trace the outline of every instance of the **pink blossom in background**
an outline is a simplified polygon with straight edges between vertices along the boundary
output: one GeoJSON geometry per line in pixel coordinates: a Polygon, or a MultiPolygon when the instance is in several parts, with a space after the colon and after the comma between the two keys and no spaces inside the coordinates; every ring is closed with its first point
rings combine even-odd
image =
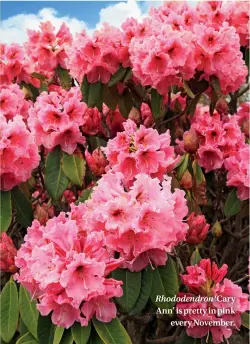
{"type": "Polygon", "coordinates": [[[60,213],[58,217],[48,220],[44,227],[35,219],[25,235],[25,242],[17,253],[16,264],[20,269],[19,274],[15,275],[17,281],[30,291],[31,296],[38,299],[37,307],[42,315],[47,315],[52,311],[52,322],[58,326],[68,328],[76,321],[80,322],[82,326],[86,326],[95,313],[98,320],[105,322],[111,321],[116,315],[116,305],[111,301],[111,297],[118,297],[122,295],[121,282],[107,277],[109,273],[121,265],[122,259],[114,259],[112,251],[108,249],[105,243],[105,237],[103,232],[91,232],[87,227],[83,228],[73,212],[68,214],[60,213]],[[105,312],[101,312],[100,305],[105,308],[105,312]]]}
{"type": "Polygon", "coordinates": [[[238,107],[236,117],[238,121],[238,123],[243,133],[249,138],[249,130],[250,122],[249,124],[250,116],[250,102],[246,102],[244,103],[243,103],[238,107]]]}
{"type": "Polygon", "coordinates": [[[161,186],[157,178],[152,178],[144,174],[137,175],[134,184],[126,191],[123,184],[123,176],[120,172],[114,173],[110,172],[102,176],[98,183],[91,193],[91,199],[78,206],[72,205],[72,216],[79,224],[83,228],[85,228],[92,232],[104,233],[105,237],[105,242],[109,250],[119,252],[123,260],[122,267],[126,267],[133,271],[139,271],[149,264],[157,266],[165,264],[168,252],[181,241],[184,240],[188,226],[182,222],[187,213],[186,201],[184,197],[184,191],[177,190],[172,194],[170,185],[171,177],[166,177],[161,186]]]}
{"type": "Polygon", "coordinates": [[[189,292],[187,293],[180,293],[177,295],[181,297],[183,296],[194,297],[199,295],[203,297],[214,297],[214,301],[210,302],[202,301],[198,303],[196,302],[178,302],[176,308],[177,308],[178,316],[183,320],[191,322],[191,326],[186,327],[186,331],[189,336],[196,338],[201,338],[205,336],[210,332],[214,343],[217,344],[224,342],[224,338],[229,338],[235,330],[239,329],[241,325],[241,318],[240,314],[250,309],[249,308],[248,294],[242,292],[242,288],[228,279],[224,278],[227,273],[227,265],[224,264],[220,269],[213,261],[213,263],[208,259],[202,259],[198,265],[190,266],[186,267],[187,273],[181,276],[183,284],[188,288],[189,292]],[[197,319],[201,321],[215,321],[221,319],[225,321],[233,321],[233,326],[199,326],[193,321],[197,319]],[[193,314],[191,313],[184,315],[184,309],[198,309],[200,308],[205,310],[205,314],[193,314]],[[223,297],[235,297],[235,301],[221,301],[223,297]],[[230,310],[231,314],[227,313],[221,314],[221,310],[230,310]]]}
{"type": "Polygon", "coordinates": [[[124,176],[124,182],[130,184],[138,173],[145,173],[154,177],[156,177],[162,180],[164,174],[174,168],[175,164],[179,159],[175,157],[174,148],[170,146],[170,135],[168,131],[165,133],[160,135],[155,129],[147,128],[142,125],[137,129],[136,123],[131,120],[127,120],[124,124],[124,131],[120,133],[113,139],[108,141],[107,147],[103,149],[109,162],[108,168],[115,172],[121,172],[124,176]]]}
{"type": "Polygon", "coordinates": [[[6,233],[2,233],[0,239],[0,269],[2,272],[6,272],[15,273],[17,270],[14,260],[17,253],[17,251],[14,245],[12,240],[6,233]]]}
{"type": "Polygon", "coordinates": [[[24,122],[22,117],[19,115],[10,120],[8,122],[4,116],[0,117],[0,162],[1,160],[0,169],[0,189],[4,191],[10,190],[15,186],[29,179],[33,170],[38,166],[40,160],[40,156],[38,153],[38,148],[34,141],[33,135],[28,130],[24,122]]]}

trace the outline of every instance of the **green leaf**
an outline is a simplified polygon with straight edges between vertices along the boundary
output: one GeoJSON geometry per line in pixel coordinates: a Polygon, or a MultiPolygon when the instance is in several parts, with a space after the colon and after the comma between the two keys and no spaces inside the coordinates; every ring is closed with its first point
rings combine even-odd
{"type": "Polygon", "coordinates": [[[241,314],[241,325],[247,328],[248,329],[250,329],[250,314],[246,312],[245,312],[241,314]]]}
{"type": "Polygon", "coordinates": [[[91,334],[89,339],[87,343],[88,344],[105,344],[99,336],[94,328],[92,326],[91,334]]]}
{"type": "Polygon", "coordinates": [[[92,322],[99,336],[104,342],[106,344],[132,344],[132,343],[125,329],[120,322],[118,318],[114,318],[111,322],[107,323],[106,323],[99,321],[95,318],[93,318],[92,322]]]}
{"type": "Polygon", "coordinates": [[[45,185],[48,192],[50,196],[54,201],[58,200],[63,193],[66,189],[68,185],[69,181],[67,177],[65,175],[63,171],[61,162],[62,152],[59,146],[56,146],[53,151],[49,153],[46,160],[45,169],[45,185]]]}
{"type": "Polygon", "coordinates": [[[48,92],[48,84],[45,82],[41,82],[40,85],[39,92],[41,93],[45,91],[46,92],[48,92]]]}
{"type": "Polygon", "coordinates": [[[139,295],[141,286],[141,272],[132,272],[127,269],[120,269],[118,268],[112,272],[112,276],[114,279],[123,281],[122,290],[123,288],[123,294],[120,298],[116,298],[117,303],[127,312],[129,312],[135,305],[139,295]]]}
{"type": "Polygon", "coordinates": [[[119,110],[121,113],[123,117],[128,118],[130,112],[133,106],[133,101],[131,92],[126,88],[123,92],[121,96],[119,98],[118,104],[119,110]]]}
{"type": "Polygon", "coordinates": [[[176,344],[201,344],[202,342],[201,343],[201,338],[195,338],[187,336],[186,332],[183,332],[183,333],[179,340],[176,341],[176,344]]]}
{"type": "Polygon", "coordinates": [[[151,90],[151,105],[154,119],[156,120],[161,117],[162,113],[163,103],[163,96],[159,94],[157,90],[153,88],[151,90]]]}
{"type": "Polygon", "coordinates": [[[4,192],[5,191],[0,191],[0,233],[5,232],[7,231],[12,219],[12,214],[11,197],[11,193],[10,191],[4,192]]]}
{"type": "Polygon", "coordinates": [[[110,87],[109,87],[106,85],[104,85],[104,91],[103,100],[106,105],[107,105],[110,110],[116,110],[119,100],[119,96],[118,91],[116,86],[110,87]]]}
{"type": "Polygon", "coordinates": [[[29,333],[27,333],[25,334],[17,340],[16,344],[41,344],[29,333]]]}
{"type": "Polygon", "coordinates": [[[18,294],[17,287],[15,283],[11,278],[5,285],[1,293],[0,298],[0,305],[1,303],[0,312],[0,332],[1,336],[6,343],[10,342],[14,335],[16,331],[18,324],[19,313],[18,300],[18,294]]]}
{"type": "Polygon", "coordinates": [[[67,69],[62,68],[59,64],[56,70],[58,76],[60,81],[60,86],[66,90],[69,90],[71,87],[72,83],[72,79],[67,69]]]}
{"type": "Polygon", "coordinates": [[[89,88],[88,101],[87,105],[92,108],[96,106],[99,110],[100,111],[102,110],[103,98],[103,85],[99,80],[98,82],[88,84],[90,85],[89,88]]]}
{"type": "Polygon", "coordinates": [[[72,330],[69,329],[65,330],[61,340],[60,344],[72,344],[73,342],[73,338],[71,332],[71,331],[72,330]]]}
{"type": "Polygon", "coordinates": [[[83,179],[86,171],[86,163],[84,159],[76,154],[70,155],[64,152],[63,151],[62,163],[62,167],[63,171],[68,179],[74,184],[80,186],[82,186],[83,183],[83,179]]]}
{"type": "Polygon", "coordinates": [[[20,318],[19,322],[19,326],[18,330],[21,336],[22,336],[27,333],[29,332],[27,328],[23,322],[24,321],[20,318]]]}
{"type": "Polygon", "coordinates": [[[108,84],[109,87],[111,87],[115,85],[119,82],[125,77],[127,70],[128,69],[121,66],[120,67],[115,74],[112,75],[108,84]]]}
{"type": "Polygon", "coordinates": [[[82,193],[81,195],[75,203],[77,206],[79,203],[83,203],[88,199],[89,199],[92,192],[93,188],[88,188],[90,189],[85,189],[82,193]]]}
{"type": "Polygon", "coordinates": [[[40,313],[38,319],[37,332],[38,336],[39,344],[53,344],[54,339],[55,327],[51,320],[51,317],[49,316],[42,316],[40,313]]]}
{"type": "Polygon", "coordinates": [[[22,81],[20,85],[20,87],[28,98],[30,98],[34,103],[36,100],[36,99],[39,95],[39,90],[30,83],[28,83],[28,84],[22,81]]]}
{"type": "Polygon", "coordinates": [[[187,103],[188,105],[187,110],[187,114],[191,116],[190,117],[191,119],[194,114],[196,109],[196,107],[201,97],[202,93],[198,93],[195,97],[196,98],[187,99],[187,103]]]}
{"type": "Polygon", "coordinates": [[[85,327],[80,325],[80,323],[75,322],[73,326],[72,328],[71,326],[71,330],[73,338],[76,344],[85,344],[87,343],[90,336],[91,330],[91,322],[89,322],[88,326],[85,327]]]}
{"type": "Polygon", "coordinates": [[[198,248],[196,248],[194,252],[192,254],[190,260],[191,265],[194,265],[199,264],[200,260],[202,259],[199,252],[198,248]]]}
{"type": "Polygon", "coordinates": [[[130,80],[131,77],[133,73],[132,74],[132,70],[129,66],[127,69],[126,67],[126,72],[124,78],[123,77],[123,82],[128,82],[126,81],[130,80]]]}
{"type": "Polygon", "coordinates": [[[212,88],[215,92],[218,98],[219,97],[221,96],[221,88],[219,78],[214,75],[213,74],[210,78],[210,83],[212,88]]]}
{"type": "Polygon", "coordinates": [[[39,73],[35,72],[34,72],[30,75],[33,77],[42,81],[46,81],[44,80],[49,79],[47,77],[39,73]]]}
{"type": "Polygon", "coordinates": [[[175,263],[171,257],[168,257],[167,261],[165,266],[160,266],[152,271],[152,275],[153,275],[151,292],[150,296],[151,300],[157,307],[165,309],[171,309],[174,307],[174,303],[168,303],[160,301],[155,301],[157,300],[157,296],[162,295],[166,297],[174,297],[178,293],[179,289],[179,281],[176,267],[175,263]]]}
{"type": "Polygon", "coordinates": [[[193,169],[194,175],[196,179],[196,183],[197,185],[201,184],[204,179],[203,171],[202,170],[200,166],[196,160],[193,163],[193,169]]]}
{"type": "Polygon", "coordinates": [[[226,217],[230,217],[235,215],[240,212],[241,208],[241,201],[238,199],[237,194],[237,190],[235,189],[233,189],[228,196],[228,197],[225,203],[224,209],[224,213],[226,217]]]}
{"type": "Polygon", "coordinates": [[[184,158],[181,164],[178,166],[177,171],[177,179],[180,180],[181,180],[182,177],[186,171],[188,167],[189,158],[189,154],[187,153],[186,153],[184,158]]]}
{"type": "Polygon", "coordinates": [[[143,270],[141,273],[141,287],[139,296],[134,306],[128,314],[130,315],[134,315],[142,313],[141,312],[145,307],[147,303],[150,296],[152,283],[152,277],[153,277],[151,268],[147,270],[143,270]]]}
{"type": "Polygon", "coordinates": [[[88,82],[87,75],[85,75],[82,82],[80,89],[81,89],[82,96],[82,100],[87,104],[88,104],[88,100],[90,87],[90,83],[88,82]]]}
{"type": "Polygon", "coordinates": [[[36,308],[36,303],[35,301],[31,301],[31,298],[29,292],[21,285],[20,284],[19,297],[19,303],[20,313],[22,320],[27,328],[28,328],[29,332],[37,339],[37,331],[38,311],[36,308]]]}
{"type": "Polygon", "coordinates": [[[64,331],[64,328],[60,327],[56,327],[55,330],[53,344],[60,344],[64,331]]]}
{"type": "Polygon", "coordinates": [[[184,80],[183,83],[184,89],[186,93],[189,97],[193,99],[195,98],[195,94],[194,94],[189,86],[188,82],[184,80]]]}
{"type": "Polygon", "coordinates": [[[21,189],[17,186],[11,190],[11,195],[13,204],[16,211],[17,219],[20,224],[24,227],[26,227],[26,228],[30,226],[33,220],[33,211],[31,203],[21,189]]]}

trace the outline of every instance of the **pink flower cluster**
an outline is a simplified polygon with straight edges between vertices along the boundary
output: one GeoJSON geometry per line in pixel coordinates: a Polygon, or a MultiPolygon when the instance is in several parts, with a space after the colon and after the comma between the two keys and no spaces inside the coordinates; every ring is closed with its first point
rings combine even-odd
{"type": "Polygon", "coordinates": [[[55,68],[60,64],[65,69],[65,58],[67,57],[65,49],[72,44],[73,38],[70,32],[68,27],[63,23],[57,33],[55,33],[55,29],[50,22],[44,22],[40,24],[40,31],[27,30],[28,40],[25,46],[26,53],[29,57],[30,61],[33,65],[34,71],[46,76],[49,77],[53,76],[55,68]]]}
{"type": "Polygon", "coordinates": [[[37,307],[42,315],[47,315],[52,311],[52,322],[59,327],[69,328],[75,321],[80,322],[82,326],[86,326],[94,314],[100,321],[109,322],[116,316],[116,305],[111,301],[111,297],[118,297],[122,295],[121,282],[106,276],[120,265],[122,259],[114,259],[111,251],[106,249],[104,238],[104,233],[100,232],[91,233],[86,231],[79,225],[79,221],[69,214],[61,213],[58,217],[48,220],[46,226],[41,226],[38,221],[34,220],[25,237],[25,242],[17,253],[16,264],[20,269],[19,274],[15,275],[17,281],[21,283],[30,293],[32,297],[39,300],[37,307]]]}
{"type": "Polygon", "coordinates": [[[19,115],[10,120],[8,122],[4,116],[0,116],[0,159],[1,163],[0,168],[0,190],[7,191],[30,178],[32,170],[33,170],[38,166],[40,159],[38,152],[38,148],[34,142],[32,134],[28,130],[21,116],[19,115]]]}
{"type": "Polygon", "coordinates": [[[96,176],[101,176],[104,172],[105,174],[105,167],[106,167],[108,163],[101,149],[102,148],[97,148],[91,153],[90,154],[87,148],[85,151],[85,157],[88,165],[90,169],[96,176]]]}
{"type": "Polygon", "coordinates": [[[186,267],[187,274],[181,276],[182,280],[185,285],[189,289],[189,293],[179,293],[178,297],[194,297],[201,296],[201,300],[197,302],[192,301],[188,302],[178,302],[176,307],[178,316],[185,321],[189,321],[189,326],[185,328],[188,335],[195,338],[201,338],[208,335],[211,331],[213,342],[215,344],[223,342],[225,338],[231,337],[233,331],[240,328],[241,322],[240,314],[249,309],[248,294],[243,293],[241,288],[228,279],[224,279],[227,272],[227,265],[224,265],[219,269],[215,262],[211,263],[210,259],[202,259],[198,265],[186,267]],[[229,325],[221,325],[214,323],[214,325],[204,325],[200,326],[194,321],[223,321],[229,325]],[[210,301],[205,301],[204,297],[209,297],[210,301]],[[197,310],[201,311],[197,314],[197,310]],[[196,312],[191,312],[195,310],[196,312]]]}
{"type": "Polygon", "coordinates": [[[75,87],[68,92],[63,90],[59,93],[53,91],[49,93],[43,92],[37,99],[33,107],[31,107],[29,111],[28,124],[34,136],[37,145],[42,145],[51,151],[55,146],[60,145],[62,150],[72,155],[78,144],[84,144],[86,140],[79,129],[84,123],[84,115],[87,109],[87,105],[81,101],[81,93],[79,88],[75,87]]]}
{"type": "Polygon", "coordinates": [[[110,171],[103,175],[98,184],[93,190],[91,194],[91,199],[78,206],[72,205],[72,218],[77,218],[81,227],[87,229],[92,232],[101,232],[105,233],[105,243],[110,250],[118,252],[123,260],[122,267],[130,269],[132,271],[140,271],[149,264],[156,266],[164,265],[166,261],[168,252],[181,241],[185,239],[186,232],[188,228],[187,224],[183,222],[183,218],[187,215],[188,209],[186,205],[185,195],[184,191],[177,189],[172,194],[171,189],[171,177],[166,177],[161,186],[159,179],[151,177],[145,174],[138,174],[133,185],[130,189],[124,189],[123,176],[121,173],[113,173],[110,171]]]}
{"type": "Polygon", "coordinates": [[[109,82],[110,78],[119,68],[120,64],[124,67],[129,67],[129,60],[128,47],[121,44],[122,34],[120,30],[114,27],[112,27],[106,24],[101,31],[95,31],[92,38],[88,37],[84,31],[80,34],[77,37],[74,41],[72,47],[67,52],[69,57],[67,60],[67,67],[70,71],[71,75],[81,83],[85,75],[90,83],[94,83],[100,81],[105,84],[109,82]]]}
{"type": "Polygon", "coordinates": [[[28,116],[28,110],[30,105],[28,101],[26,100],[25,99],[25,95],[23,91],[21,90],[17,84],[12,84],[10,85],[0,85],[0,116],[4,115],[7,120],[12,119],[17,115],[21,115],[25,120],[28,116]]]}
{"type": "Polygon", "coordinates": [[[206,239],[210,225],[206,223],[206,220],[204,215],[196,215],[193,211],[188,218],[187,223],[189,227],[186,238],[186,242],[190,244],[194,244],[196,245],[203,242],[206,239]]]}
{"type": "MultiPolygon", "coordinates": [[[[198,146],[197,155],[200,166],[204,167],[206,172],[217,169],[220,169],[223,165],[225,159],[234,153],[245,147],[245,141],[244,136],[239,127],[236,117],[227,115],[222,117],[215,111],[212,117],[210,115],[208,106],[198,106],[195,115],[192,119],[191,127],[189,133],[198,138],[198,146]]],[[[184,139],[187,134],[185,132],[184,139]]]]}
{"type": "Polygon", "coordinates": [[[156,129],[148,128],[142,125],[137,129],[136,123],[129,119],[123,124],[125,130],[117,135],[114,139],[109,140],[106,148],[103,149],[109,162],[109,168],[116,172],[121,172],[123,175],[125,184],[130,184],[138,173],[145,173],[153,177],[156,177],[162,180],[164,174],[172,169],[178,160],[179,158],[175,158],[174,152],[174,148],[170,146],[170,135],[168,131],[160,135],[156,129]]]}

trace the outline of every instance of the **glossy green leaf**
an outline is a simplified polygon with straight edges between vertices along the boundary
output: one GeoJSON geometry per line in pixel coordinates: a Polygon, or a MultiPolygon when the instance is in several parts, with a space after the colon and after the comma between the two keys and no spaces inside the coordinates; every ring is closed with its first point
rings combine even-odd
{"type": "Polygon", "coordinates": [[[115,74],[112,75],[108,84],[109,87],[116,85],[117,83],[121,81],[125,77],[127,70],[127,68],[125,68],[122,66],[120,66],[120,67],[115,74]]]}
{"type": "Polygon", "coordinates": [[[106,85],[104,85],[104,93],[103,100],[106,105],[107,105],[110,110],[116,110],[119,100],[119,96],[118,91],[116,86],[110,87],[109,87],[106,85]]]}
{"type": "Polygon", "coordinates": [[[105,344],[99,336],[96,331],[93,327],[92,325],[92,327],[91,334],[89,339],[87,343],[88,344],[105,344]]]}
{"type": "Polygon", "coordinates": [[[10,342],[14,335],[16,331],[18,324],[19,313],[18,300],[18,294],[17,287],[14,281],[11,278],[5,285],[1,293],[0,298],[0,305],[1,303],[0,312],[0,332],[1,336],[6,343],[10,342]]]}
{"type": "Polygon", "coordinates": [[[168,257],[167,261],[165,266],[160,266],[152,271],[152,285],[151,292],[150,296],[151,300],[157,307],[165,309],[171,309],[174,307],[174,303],[170,303],[159,301],[157,300],[157,296],[173,297],[178,294],[179,288],[179,281],[176,267],[175,263],[171,257],[168,257]]]}
{"type": "Polygon", "coordinates": [[[59,78],[60,84],[60,86],[66,90],[69,90],[71,87],[72,83],[72,79],[68,71],[69,70],[67,70],[63,68],[59,65],[56,70],[57,74],[59,78]]]}
{"type": "Polygon", "coordinates": [[[46,81],[44,80],[49,79],[47,77],[39,73],[35,72],[34,71],[31,75],[32,77],[38,79],[42,81],[46,81]]]}
{"type": "Polygon", "coordinates": [[[11,196],[14,207],[16,211],[17,220],[22,226],[28,228],[26,227],[30,226],[33,220],[33,211],[31,203],[21,189],[17,186],[11,190],[11,196]]]}
{"type": "Polygon", "coordinates": [[[193,169],[194,175],[196,179],[196,183],[197,185],[201,184],[204,179],[203,171],[202,170],[198,162],[195,160],[193,163],[193,169]]]}
{"type": "Polygon", "coordinates": [[[75,343],[78,344],[85,344],[87,343],[90,336],[91,330],[91,323],[89,322],[88,326],[81,326],[81,324],[76,322],[75,322],[73,326],[71,328],[72,335],[75,343]]]}
{"type": "Polygon", "coordinates": [[[82,193],[81,195],[75,203],[77,206],[80,203],[84,203],[86,200],[90,198],[93,188],[88,188],[90,189],[85,189],[82,193]]]}
{"type": "Polygon", "coordinates": [[[121,286],[123,290],[123,294],[120,298],[116,298],[116,302],[121,306],[124,311],[129,312],[135,305],[137,300],[140,293],[141,285],[141,272],[132,272],[127,269],[120,269],[118,268],[112,272],[112,277],[117,280],[123,281],[123,285],[121,286]]]}
{"type": "Polygon", "coordinates": [[[133,101],[131,91],[130,93],[129,89],[125,89],[122,94],[119,98],[118,105],[120,111],[123,117],[128,118],[130,112],[133,106],[133,101]]]}
{"type": "Polygon", "coordinates": [[[188,167],[189,158],[189,154],[187,153],[186,153],[184,158],[181,164],[178,166],[177,171],[177,179],[180,181],[182,177],[186,171],[188,167]]]}
{"type": "Polygon", "coordinates": [[[63,153],[62,164],[62,168],[64,173],[69,180],[74,184],[80,186],[82,186],[83,183],[83,179],[85,175],[86,169],[86,161],[81,157],[75,154],[70,155],[64,152],[63,153]]]}
{"type": "Polygon", "coordinates": [[[56,146],[52,152],[48,153],[45,166],[45,185],[48,192],[50,196],[54,201],[58,200],[63,193],[66,189],[69,183],[69,181],[64,172],[63,172],[61,160],[62,158],[62,152],[59,146],[56,146]]]}
{"type": "Polygon", "coordinates": [[[19,297],[19,305],[20,313],[22,320],[27,328],[28,328],[29,332],[37,339],[37,331],[38,311],[36,308],[36,304],[35,300],[31,301],[31,297],[28,291],[21,285],[20,284],[19,297]]]}
{"type": "Polygon", "coordinates": [[[20,317],[18,330],[21,336],[22,336],[27,333],[29,332],[22,319],[20,317]]]}
{"type": "Polygon", "coordinates": [[[40,313],[38,319],[37,332],[39,344],[53,344],[55,331],[55,327],[51,320],[51,317],[49,316],[42,316],[40,313]]]}
{"type": "Polygon", "coordinates": [[[73,339],[72,334],[70,329],[66,329],[68,330],[65,330],[61,340],[60,343],[61,344],[71,344],[73,343],[73,339]]]}
{"type": "Polygon", "coordinates": [[[132,344],[131,339],[130,339],[128,334],[125,329],[120,322],[118,318],[114,318],[111,322],[107,323],[101,322],[99,321],[95,318],[93,318],[92,322],[100,338],[103,340],[105,344],[132,344]]]}
{"type": "Polygon", "coordinates": [[[136,315],[141,313],[141,312],[145,307],[149,299],[151,291],[152,283],[152,277],[153,277],[151,268],[147,270],[143,270],[141,273],[141,287],[139,295],[137,300],[133,308],[129,311],[129,315],[136,315]]]}
{"type": "Polygon", "coordinates": [[[248,329],[250,329],[250,314],[246,312],[245,312],[241,314],[241,322],[242,326],[243,326],[248,329]]]}
{"type": "Polygon", "coordinates": [[[152,88],[151,91],[151,105],[154,118],[156,120],[162,116],[163,103],[163,99],[162,95],[159,94],[156,89],[152,88]]]}
{"type": "Polygon", "coordinates": [[[196,248],[192,254],[190,260],[191,265],[194,265],[199,264],[200,260],[202,259],[199,252],[198,248],[196,248]]]}
{"type": "Polygon", "coordinates": [[[102,110],[103,98],[103,84],[99,81],[95,83],[90,83],[89,86],[88,102],[87,105],[92,108],[96,106],[99,110],[100,111],[102,110]]]}
{"type": "Polygon", "coordinates": [[[127,69],[126,67],[126,72],[123,79],[123,82],[126,82],[131,79],[132,75],[133,75],[132,70],[129,66],[127,69]]]}
{"type": "Polygon", "coordinates": [[[237,194],[237,189],[233,189],[228,196],[228,197],[225,203],[224,209],[224,213],[226,217],[230,217],[235,215],[240,212],[241,208],[241,201],[238,199],[237,194]]]}
{"type": "Polygon", "coordinates": [[[60,327],[56,327],[55,330],[53,344],[60,344],[64,331],[64,328],[60,327]]]}
{"type": "Polygon", "coordinates": [[[187,81],[184,80],[183,84],[184,88],[185,91],[188,96],[193,99],[195,98],[195,95],[192,91],[187,81]]]}
{"type": "Polygon", "coordinates": [[[41,344],[29,333],[27,333],[25,334],[17,340],[16,344],[41,344]]]}
{"type": "Polygon", "coordinates": [[[12,212],[11,197],[11,193],[10,191],[4,192],[5,191],[0,191],[0,233],[5,232],[7,231],[12,219],[12,212]]]}
{"type": "Polygon", "coordinates": [[[87,104],[88,104],[88,100],[90,87],[90,83],[88,82],[87,75],[85,75],[82,82],[80,89],[81,89],[82,96],[82,100],[87,104]]]}

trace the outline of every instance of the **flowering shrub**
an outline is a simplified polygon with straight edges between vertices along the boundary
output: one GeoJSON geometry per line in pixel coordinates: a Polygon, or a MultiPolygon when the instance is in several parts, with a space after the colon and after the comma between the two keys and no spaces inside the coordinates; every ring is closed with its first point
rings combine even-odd
{"type": "Polygon", "coordinates": [[[249,188],[249,71],[248,3],[244,1],[201,1],[195,6],[182,2],[168,2],[150,8],[148,15],[138,20],[130,17],[117,28],[104,24],[90,36],[85,30],[73,36],[65,22],[58,30],[56,23],[42,22],[38,30],[28,30],[28,40],[23,44],[1,44],[0,73],[0,206],[1,329],[1,339],[6,343],[73,343],[138,344],[166,342],[179,344],[245,342],[249,325],[248,280],[249,188]]]}

